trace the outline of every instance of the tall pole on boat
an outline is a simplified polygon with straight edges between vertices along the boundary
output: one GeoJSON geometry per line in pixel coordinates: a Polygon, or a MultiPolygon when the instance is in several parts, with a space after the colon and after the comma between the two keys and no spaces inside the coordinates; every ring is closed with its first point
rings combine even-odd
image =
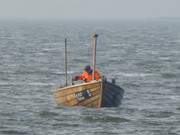
{"type": "Polygon", "coordinates": [[[67,38],[65,38],[65,85],[67,86],[68,85],[67,80],[67,38]]]}
{"type": "Polygon", "coordinates": [[[93,37],[93,77],[92,75],[93,78],[91,79],[95,80],[95,76],[96,62],[96,53],[97,39],[98,35],[96,34],[94,34],[93,37]]]}

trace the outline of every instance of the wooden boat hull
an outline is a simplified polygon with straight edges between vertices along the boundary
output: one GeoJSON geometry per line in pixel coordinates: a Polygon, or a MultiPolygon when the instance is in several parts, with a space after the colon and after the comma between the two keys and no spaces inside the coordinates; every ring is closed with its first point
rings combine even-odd
{"type": "Polygon", "coordinates": [[[59,105],[66,106],[81,106],[98,108],[101,107],[118,107],[121,102],[121,100],[123,96],[124,90],[120,87],[110,82],[104,81],[92,81],[92,82],[69,86],[62,88],[58,88],[58,89],[54,94],[56,103],[59,105]]]}
{"type": "Polygon", "coordinates": [[[92,82],[69,86],[64,88],[60,88],[56,91],[54,95],[55,97],[56,102],[58,105],[69,106],[82,106],[91,107],[95,107],[97,108],[101,106],[102,94],[102,81],[92,81],[92,82]]]}

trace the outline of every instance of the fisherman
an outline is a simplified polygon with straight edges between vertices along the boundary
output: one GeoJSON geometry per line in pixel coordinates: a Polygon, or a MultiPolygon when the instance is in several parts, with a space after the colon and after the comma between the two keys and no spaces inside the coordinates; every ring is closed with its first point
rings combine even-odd
{"type": "MultiPolygon", "coordinates": [[[[84,72],[79,76],[75,76],[74,80],[77,81],[78,80],[82,80],[86,82],[89,82],[93,80],[93,70],[90,65],[88,65],[84,68],[84,72]]],[[[96,70],[95,69],[94,78],[96,80],[100,80],[101,78],[101,77],[100,73],[96,70]]]]}

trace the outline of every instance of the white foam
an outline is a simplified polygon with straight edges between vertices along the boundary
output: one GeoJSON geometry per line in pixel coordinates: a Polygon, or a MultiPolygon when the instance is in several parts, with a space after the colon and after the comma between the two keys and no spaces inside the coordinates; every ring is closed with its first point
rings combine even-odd
{"type": "Polygon", "coordinates": [[[176,95],[172,95],[167,97],[171,98],[170,99],[178,101],[180,100],[180,96],[176,95]]]}
{"type": "Polygon", "coordinates": [[[118,75],[128,77],[143,77],[150,76],[154,76],[155,74],[141,73],[127,73],[119,72],[118,75]]]}

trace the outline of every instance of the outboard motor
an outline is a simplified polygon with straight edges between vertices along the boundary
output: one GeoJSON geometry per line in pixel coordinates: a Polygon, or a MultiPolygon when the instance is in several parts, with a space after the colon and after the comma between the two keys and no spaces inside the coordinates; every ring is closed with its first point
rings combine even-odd
{"type": "Polygon", "coordinates": [[[112,84],[115,84],[116,82],[115,78],[112,79],[112,84]]]}
{"type": "Polygon", "coordinates": [[[107,82],[107,78],[105,76],[101,77],[103,78],[103,82],[106,83],[107,82]]]}

